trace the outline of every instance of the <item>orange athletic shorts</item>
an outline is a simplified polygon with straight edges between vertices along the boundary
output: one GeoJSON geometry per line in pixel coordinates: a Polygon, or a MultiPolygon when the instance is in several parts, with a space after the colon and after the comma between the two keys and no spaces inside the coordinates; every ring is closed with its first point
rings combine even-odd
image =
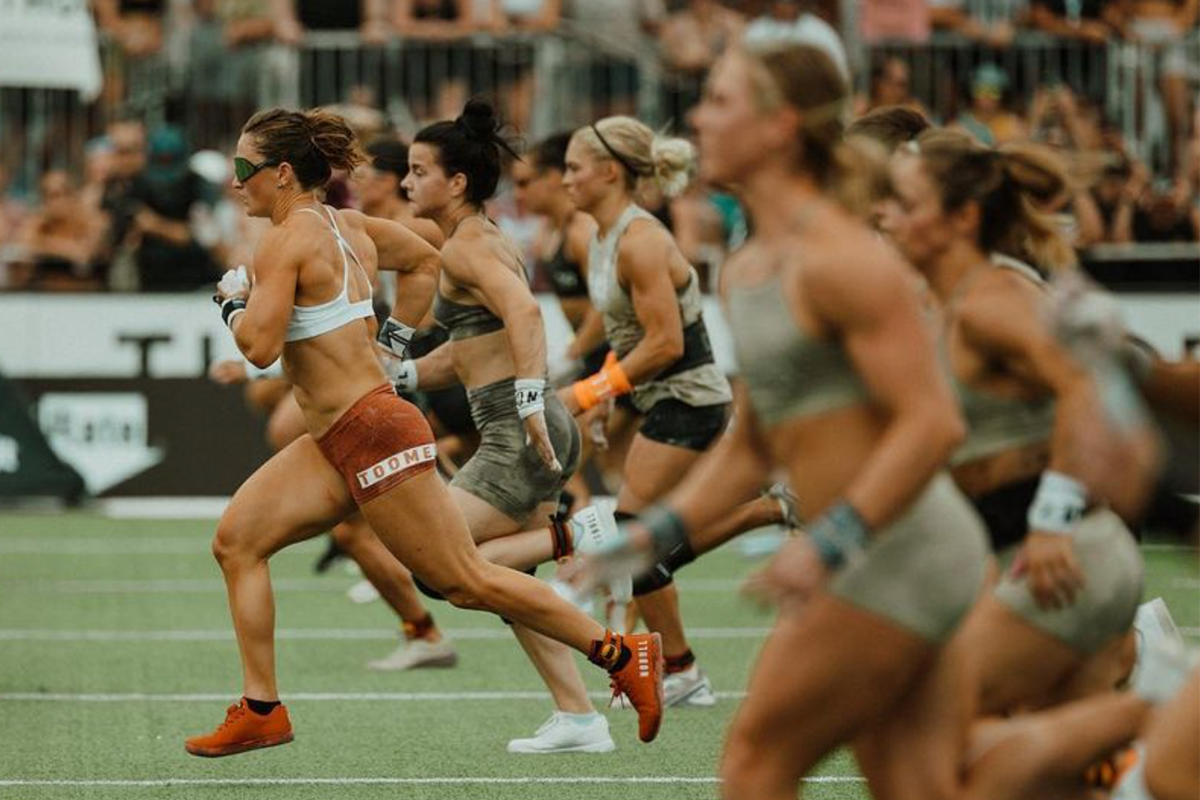
{"type": "Polygon", "coordinates": [[[436,445],[431,429],[421,412],[413,405],[397,396],[392,386],[384,384],[361,398],[316,442],[324,456],[344,476],[355,503],[361,506],[415,475],[433,469],[436,464],[436,445]]]}

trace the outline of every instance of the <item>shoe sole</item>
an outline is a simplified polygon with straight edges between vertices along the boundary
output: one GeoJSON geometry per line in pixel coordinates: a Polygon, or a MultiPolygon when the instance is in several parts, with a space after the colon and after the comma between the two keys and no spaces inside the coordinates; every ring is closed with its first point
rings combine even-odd
{"type": "Polygon", "coordinates": [[[523,755],[553,755],[567,753],[605,753],[614,751],[616,748],[615,744],[611,740],[603,743],[596,743],[565,748],[558,748],[550,750],[516,750],[510,749],[506,751],[510,754],[523,755]]]}
{"type": "Polygon", "coordinates": [[[646,743],[652,742],[656,738],[661,725],[662,717],[666,707],[662,680],[665,670],[665,661],[662,650],[661,635],[656,632],[652,634],[652,642],[656,657],[656,666],[659,677],[655,684],[656,701],[659,708],[659,712],[652,728],[644,737],[639,731],[639,738],[646,743]]]}
{"type": "Polygon", "coordinates": [[[294,741],[294,736],[292,732],[236,744],[220,748],[195,748],[185,744],[185,749],[188,753],[198,757],[215,758],[233,755],[254,750],[283,745],[294,741]]]}
{"type": "Polygon", "coordinates": [[[385,672],[396,671],[404,671],[416,669],[431,668],[448,668],[456,666],[458,658],[456,654],[450,655],[428,660],[405,666],[396,666],[384,665],[379,662],[369,662],[367,666],[372,670],[385,672]]]}

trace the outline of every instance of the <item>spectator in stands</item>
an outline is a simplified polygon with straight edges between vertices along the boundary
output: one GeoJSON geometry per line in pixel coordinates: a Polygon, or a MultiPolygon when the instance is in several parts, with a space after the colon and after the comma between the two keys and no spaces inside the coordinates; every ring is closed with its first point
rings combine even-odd
{"type": "Polygon", "coordinates": [[[996,49],[1007,48],[1012,42],[1018,28],[1025,24],[1028,13],[1028,0],[930,0],[930,17],[933,30],[959,36],[973,43],[996,49]]]}
{"type": "Polygon", "coordinates": [[[573,0],[564,10],[564,14],[579,32],[591,51],[585,84],[580,88],[592,103],[591,117],[595,119],[621,114],[636,114],[638,96],[642,86],[641,72],[643,64],[654,56],[657,46],[657,37],[666,15],[664,0],[573,0]]]}
{"type": "Polygon", "coordinates": [[[1103,231],[1099,240],[1104,243],[1127,243],[1132,241],[1132,222],[1135,210],[1146,185],[1146,171],[1144,166],[1132,162],[1122,154],[1111,154],[1107,159],[1090,193],[1099,214],[1103,231]]]}
{"type": "Polygon", "coordinates": [[[10,241],[14,238],[22,223],[27,210],[24,203],[18,200],[15,195],[10,192],[8,174],[3,162],[0,160],[0,244],[10,241]]]}
{"type": "Polygon", "coordinates": [[[489,27],[493,20],[491,2],[483,7],[484,14],[478,14],[474,0],[396,0],[392,11],[395,28],[404,40],[401,81],[407,101],[414,106],[415,116],[421,119],[454,119],[465,102],[469,90],[474,56],[467,38],[481,28],[489,27]]]}
{"type": "MultiPolygon", "coordinates": [[[[84,146],[83,159],[83,182],[79,192],[81,201],[87,213],[99,216],[104,215],[102,204],[106,186],[111,174],[114,155],[113,144],[107,136],[98,136],[88,141],[84,146]]],[[[107,219],[105,225],[107,229],[107,219]]]]}
{"type": "Polygon", "coordinates": [[[898,56],[887,56],[871,62],[868,83],[868,92],[865,98],[860,96],[855,102],[856,115],[861,115],[877,108],[899,106],[911,107],[920,110],[920,104],[913,96],[911,90],[911,74],[907,62],[898,56]]]}
{"type": "Polygon", "coordinates": [[[831,25],[814,12],[812,0],[772,0],[763,13],[752,19],[747,26],[743,35],[743,40],[752,45],[772,42],[808,44],[824,50],[841,70],[846,77],[850,77],[848,61],[841,38],[831,25]]]}
{"type": "Polygon", "coordinates": [[[104,83],[102,93],[105,102],[111,106],[123,103],[127,98],[140,96],[165,85],[165,66],[159,57],[164,45],[164,20],[167,10],[167,0],[91,0],[97,24],[108,46],[103,49],[104,83]]]}
{"type": "Polygon", "coordinates": [[[303,39],[306,31],[358,30],[363,42],[367,44],[381,44],[387,41],[394,33],[389,17],[388,0],[291,0],[271,0],[271,16],[275,23],[274,36],[283,44],[298,45],[303,39]]]}
{"type": "Polygon", "coordinates": [[[53,290],[97,289],[101,285],[95,273],[96,259],[101,249],[105,228],[103,220],[96,215],[87,213],[77,190],[68,174],[60,170],[52,170],[43,175],[39,185],[41,204],[26,220],[19,235],[19,246],[31,271],[25,284],[30,288],[53,290]]]}
{"type": "Polygon", "coordinates": [[[955,120],[954,125],[970,134],[984,144],[993,146],[1027,138],[1027,129],[1021,117],[1005,107],[1005,94],[1008,84],[1008,77],[1004,70],[992,63],[986,63],[979,66],[972,75],[970,108],[955,120]]]}
{"type": "Polygon", "coordinates": [[[1116,33],[1110,21],[1115,18],[1116,6],[1112,0],[1031,0],[1029,20],[1033,28],[1064,40],[1103,45],[1116,33]]]}
{"type": "MultiPolygon", "coordinates": [[[[534,67],[539,48],[536,41],[504,41],[496,51],[495,70],[498,97],[505,105],[505,116],[518,131],[529,131],[532,119],[534,99],[536,92],[534,67]]],[[[562,0],[494,0],[498,5],[498,31],[504,33],[531,34],[545,34],[558,29],[562,15],[562,0]]]]}
{"type": "Polygon", "coordinates": [[[1173,184],[1163,181],[1146,192],[1134,213],[1132,223],[1132,239],[1137,242],[1200,242],[1200,222],[1197,218],[1194,201],[1185,182],[1177,181],[1173,184]]]}
{"type": "Polygon", "coordinates": [[[99,29],[121,48],[124,54],[133,57],[147,56],[160,51],[164,42],[163,19],[167,0],[92,0],[95,17],[99,29]]]}
{"type": "Polygon", "coordinates": [[[859,5],[859,29],[864,43],[870,45],[885,43],[925,43],[931,33],[929,0],[863,0],[859,5]]]}
{"type": "Polygon", "coordinates": [[[183,134],[175,128],[163,127],[151,136],[148,150],[149,160],[145,170],[134,178],[130,193],[132,216],[129,238],[135,247],[140,289],[148,291],[194,289],[216,280],[219,276],[210,254],[196,241],[191,229],[192,207],[202,203],[211,204],[214,199],[204,179],[190,168],[183,134]]]}
{"type": "Polygon", "coordinates": [[[689,0],[682,9],[668,16],[662,26],[660,36],[663,64],[668,71],[666,99],[669,117],[683,121],[687,111],[698,103],[704,79],[713,63],[726,47],[739,39],[745,22],[740,14],[724,6],[717,0],[689,0]]]}
{"type": "Polygon", "coordinates": [[[266,47],[274,40],[276,21],[271,18],[271,0],[194,0],[195,21],[189,35],[190,62],[187,74],[194,117],[202,123],[193,130],[196,145],[230,151],[239,124],[255,111],[263,82],[263,57],[266,47]]]}
{"type": "Polygon", "coordinates": [[[111,159],[100,202],[100,210],[105,216],[107,230],[99,259],[102,273],[106,276],[109,288],[124,291],[131,291],[137,289],[137,268],[134,259],[134,241],[130,234],[137,202],[132,196],[134,182],[144,169],[146,162],[144,125],[140,120],[132,118],[114,120],[107,128],[107,138],[111,145],[111,159]]]}
{"type": "Polygon", "coordinates": [[[1152,67],[1157,75],[1167,122],[1168,150],[1168,168],[1173,173],[1180,168],[1188,135],[1187,126],[1189,111],[1189,42],[1192,49],[1190,70],[1197,70],[1195,61],[1200,31],[1196,28],[1200,13],[1200,0],[1118,0],[1113,5],[1112,23],[1126,40],[1142,43],[1152,50],[1155,62],[1152,67]]]}

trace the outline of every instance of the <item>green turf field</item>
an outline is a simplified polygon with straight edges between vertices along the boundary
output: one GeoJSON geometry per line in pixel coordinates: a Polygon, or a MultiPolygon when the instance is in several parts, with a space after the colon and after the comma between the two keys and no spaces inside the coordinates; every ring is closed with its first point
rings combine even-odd
{"type": "MultiPolygon", "coordinates": [[[[498,620],[436,604],[433,613],[456,641],[461,661],[456,669],[380,675],[364,669],[365,662],[392,649],[395,622],[382,604],[352,605],[344,592],[356,579],[340,569],[318,578],[310,570],[321,545],[311,542],[280,555],[272,562],[276,585],[280,689],[292,715],[297,741],[284,747],[218,760],[199,760],[183,753],[183,738],[214,727],[240,689],[237,655],[218,569],[208,552],[213,522],[108,519],[92,514],[0,514],[0,798],[440,798],[607,798],[626,791],[647,799],[715,797],[714,767],[724,733],[770,617],[735,597],[737,582],[753,566],[730,548],[705,558],[681,574],[681,594],[695,649],[722,697],[716,709],[669,712],[657,742],[639,745],[633,711],[608,711],[618,750],[613,754],[545,757],[510,756],[503,749],[508,738],[530,735],[551,710],[535,674],[498,620]]],[[[1200,624],[1200,578],[1193,555],[1150,548],[1147,596],[1162,595],[1193,638],[1200,624]]],[[[804,796],[850,800],[866,797],[850,759],[840,755],[826,763],[804,796]]],[[[607,689],[603,676],[585,664],[584,673],[597,694],[607,689]]]]}

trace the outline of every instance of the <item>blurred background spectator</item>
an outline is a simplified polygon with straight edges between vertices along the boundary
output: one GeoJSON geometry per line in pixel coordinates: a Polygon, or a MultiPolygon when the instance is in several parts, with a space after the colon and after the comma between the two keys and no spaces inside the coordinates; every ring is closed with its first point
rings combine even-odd
{"type": "MultiPolygon", "coordinates": [[[[229,156],[244,120],[264,105],[328,106],[346,117],[363,141],[401,142],[430,120],[454,117],[471,94],[492,98],[520,138],[530,141],[616,113],[634,114],[653,126],[682,132],[712,62],[732,43],[806,42],[821,47],[844,69],[855,90],[855,115],[896,105],[918,110],[935,124],[953,124],[989,145],[1028,139],[1050,146],[1070,164],[1071,185],[1042,198],[1082,249],[1094,244],[1177,240],[1196,236],[1200,176],[1196,99],[1200,83],[1200,0],[698,0],[92,0],[105,81],[100,97],[92,101],[67,90],[0,87],[0,194],[0,265],[14,262],[0,282],[75,289],[152,290],[203,286],[220,266],[248,259],[257,234],[244,218],[229,185],[229,156]],[[47,259],[62,256],[55,270],[33,270],[29,246],[34,240],[47,259]],[[79,246],[56,249],[64,230],[79,246]]],[[[676,231],[690,259],[715,270],[746,227],[732,196],[699,184],[671,204],[645,199],[676,231]]],[[[336,175],[324,200],[333,205],[375,207],[402,175],[404,161],[388,157],[357,175],[336,175]]],[[[493,208],[503,226],[527,245],[536,233],[535,221],[513,199],[506,182],[493,208]]]]}

